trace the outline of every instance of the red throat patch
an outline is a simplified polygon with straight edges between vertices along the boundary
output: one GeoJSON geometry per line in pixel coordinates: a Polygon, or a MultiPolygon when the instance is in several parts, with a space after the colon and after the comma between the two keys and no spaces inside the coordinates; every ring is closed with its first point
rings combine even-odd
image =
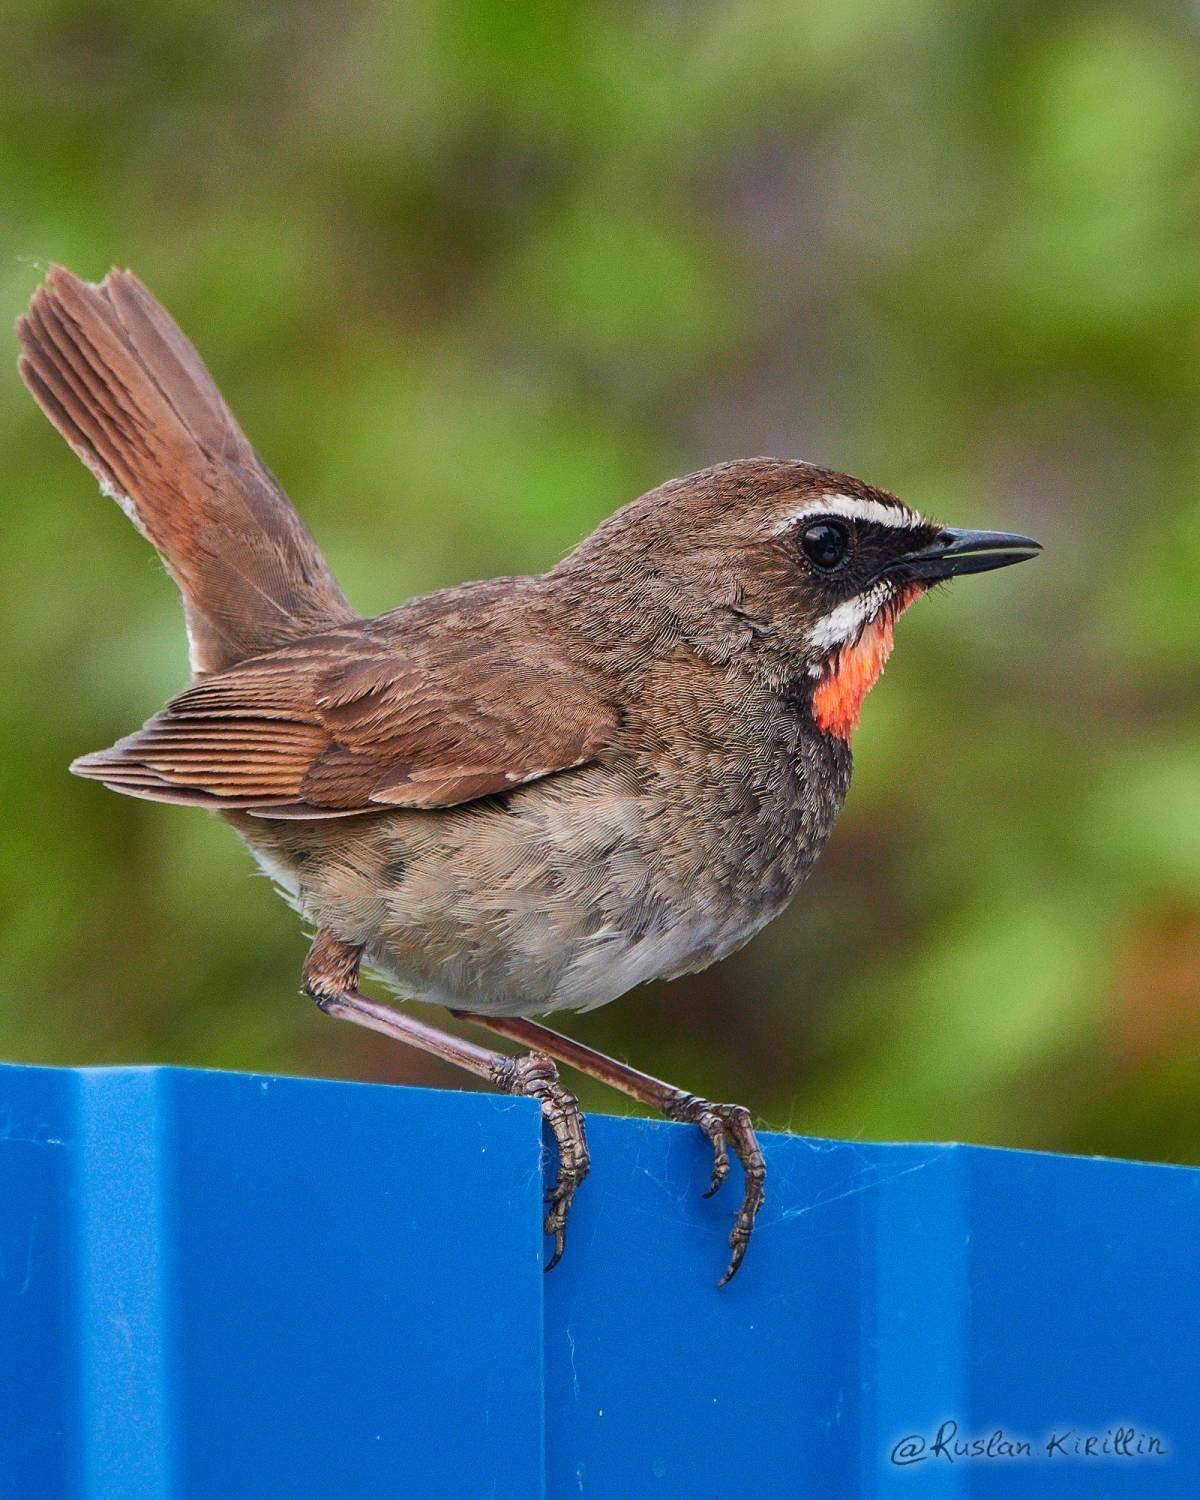
{"type": "Polygon", "coordinates": [[[893,648],[895,620],[921,591],[913,588],[900,595],[878,616],[867,624],[856,639],[841,648],[827,665],[813,694],[812,705],[813,719],[820,730],[848,742],[858,722],[865,698],[878,679],[893,648]]]}

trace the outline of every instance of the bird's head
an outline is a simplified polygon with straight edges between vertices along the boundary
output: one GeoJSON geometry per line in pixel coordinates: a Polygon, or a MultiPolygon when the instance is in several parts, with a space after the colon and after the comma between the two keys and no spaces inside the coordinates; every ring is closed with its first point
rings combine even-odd
{"type": "Polygon", "coordinates": [[[755,459],[728,463],[670,482],[617,513],[572,555],[591,569],[616,566],[623,580],[636,581],[647,599],[681,620],[683,637],[711,655],[751,659],[779,685],[802,686],[811,696],[813,718],[824,731],[848,740],[866,696],[891,652],[895,622],[909,605],[936,584],[957,576],[987,571],[1031,558],[1042,549],[1028,536],[950,528],[928,519],[893,495],[850,476],[797,461],[755,459]]]}
{"type": "Polygon", "coordinates": [[[844,475],[818,471],[817,493],[806,494],[776,512],[754,551],[773,553],[764,569],[772,595],[789,602],[812,690],[812,715],[820,728],[847,740],[856,724],[866,695],[879,676],[892,649],[895,622],[906,608],[934,585],[960,575],[983,572],[1032,558],[1041,547],[1030,537],[999,532],[956,529],[928,519],[892,495],[844,475]]]}

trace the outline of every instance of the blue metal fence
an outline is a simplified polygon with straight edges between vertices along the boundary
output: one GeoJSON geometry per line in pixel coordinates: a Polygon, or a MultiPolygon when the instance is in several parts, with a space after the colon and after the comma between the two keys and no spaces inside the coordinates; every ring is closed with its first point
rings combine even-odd
{"type": "Polygon", "coordinates": [[[718,1292],[731,1204],[700,1199],[710,1162],[704,1141],[690,1127],[592,1116],[593,1173],[578,1197],[563,1265],[542,1277],[540,1119],[530,1100],[172,1069],[68,1070],[1,1067],[0,1081],[0,1496],[96,1500],[191,1497],[657,1497],[1200,1496],[1200,1300],[1195,1289],[1200,1170],[939,1145],[881,1145],[767,1136],[770,1197],[743,1272],[718,1292]]]}

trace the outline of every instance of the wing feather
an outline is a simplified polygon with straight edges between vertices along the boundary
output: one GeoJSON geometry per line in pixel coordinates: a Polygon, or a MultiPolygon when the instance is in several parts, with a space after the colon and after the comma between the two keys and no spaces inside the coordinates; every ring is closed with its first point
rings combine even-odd
{"type": "Polygon", "coordinates": [[[604,684],[531,647],[527,635],[514,646],[474,628],[389,641],[376,620],[271,652],[196,682],[137,732],[108,749],[76,760],[71,769],[131,795],[288,817],[348,816],[395,807],[434,808],[511,792],[518,785],[590,762],[612,742],[618,721],[604,684]]]}

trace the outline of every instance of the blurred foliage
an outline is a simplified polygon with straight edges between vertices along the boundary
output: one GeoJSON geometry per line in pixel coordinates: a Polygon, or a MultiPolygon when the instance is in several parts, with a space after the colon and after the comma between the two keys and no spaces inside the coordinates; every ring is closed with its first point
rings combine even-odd
{"type": "MultiPolygon", "coordinates": [[[[764,7],[740,0],[511,6],[488,0],[353,5],[9,2],[0,98],[0,303],[15,317],[51,259],[97,277],[113,262],[136,267],[191,334],[364,613],[463,578],[546,567],[614,507],[671,475],[739,454],[798,454],[864,475],[949,521],[1033,532],[1048,549],[1037,565],[956,585],[911,613],[858,736],[856,784],[830,849],[793,910],[736,958],[694,979],[653,987],[570,1025],[590,1041],[715,1097],[745,1098],[769,1124],[854,1136],[934,1137],[1196,1159],[1200,1149],[1200,696],[1195,668],[1200,561],[1199,23],[1183,5],[910,1],[764,7]]],[[[186,678],[175,593],[143,541],[105,501],[11,375],[0,384],[0,456],[4,483],[0,1053],[45,1062],[147,1059],[459,1084],[460,1078],[323,1018],[296,996],[303,933],[225,827],[199,813],[122,799],[66,775],[68,759],[133,729],[186,678]]]]}

